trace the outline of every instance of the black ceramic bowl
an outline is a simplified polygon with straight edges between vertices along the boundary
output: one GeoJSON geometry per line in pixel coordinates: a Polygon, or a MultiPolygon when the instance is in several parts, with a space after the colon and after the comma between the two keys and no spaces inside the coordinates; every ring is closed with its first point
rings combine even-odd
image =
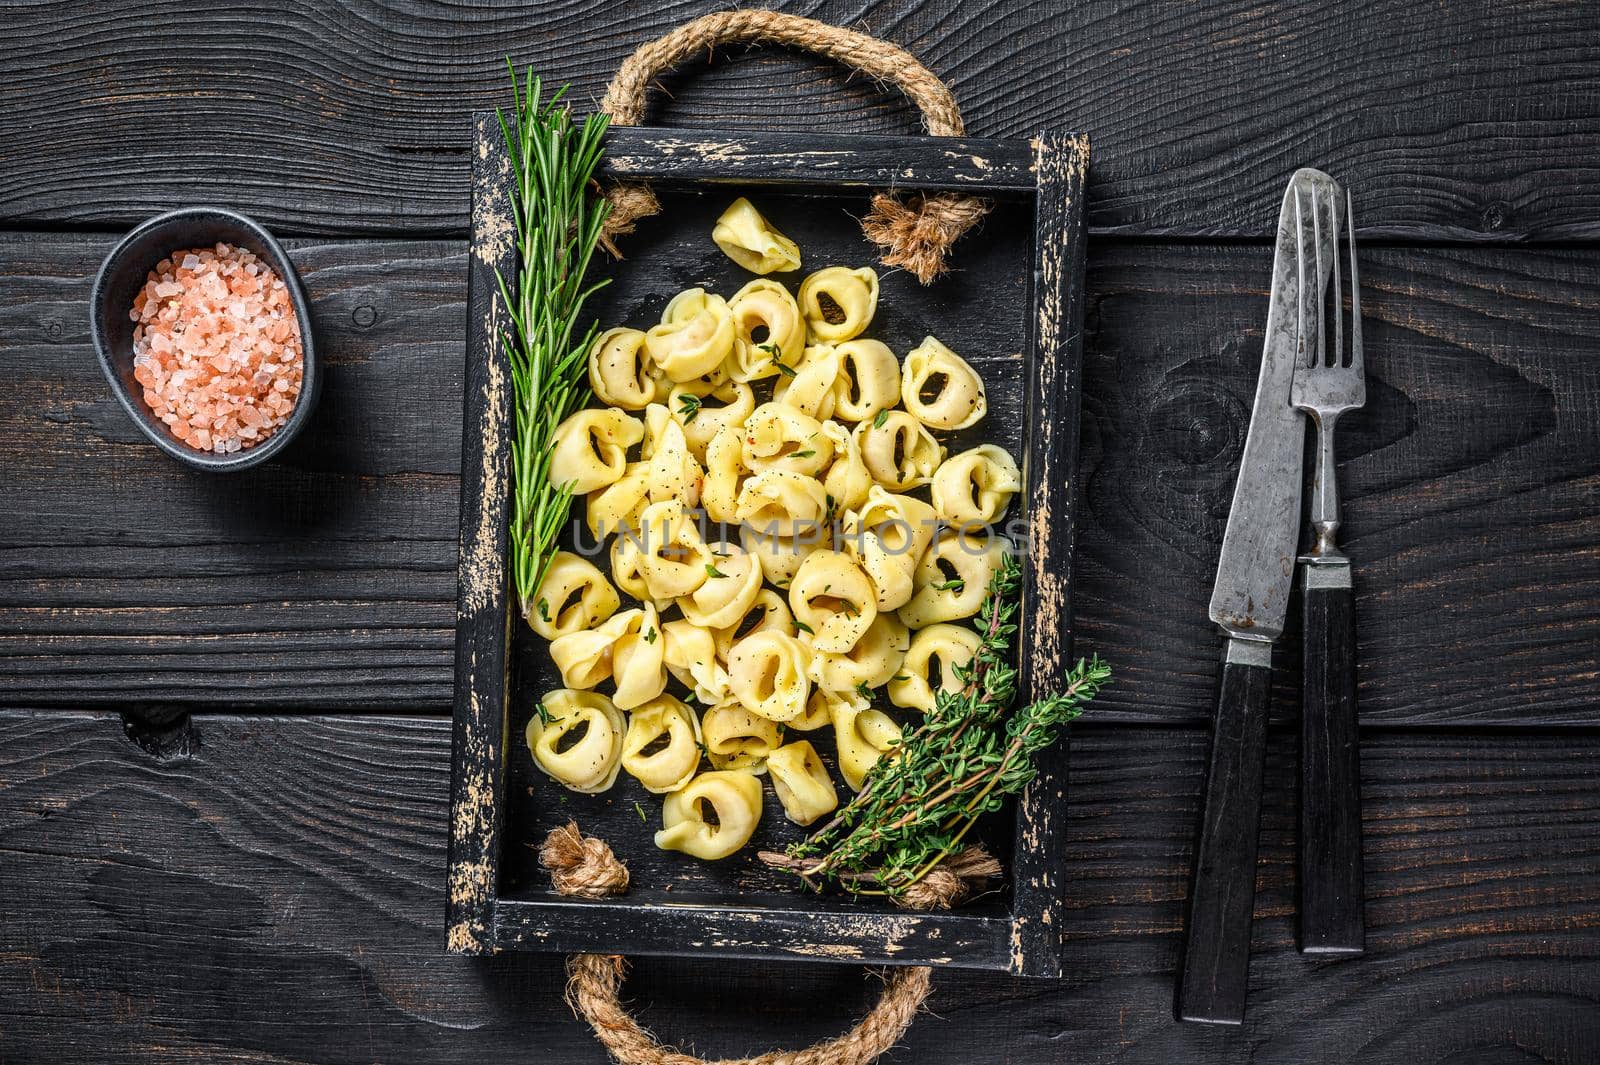
{"type": "Polygon", "coordinates": [[[298,276],[285,251],[261,226],[243,215],[221,208],[197,207],[178,210],[151,219],[130,232],[109,254],[96,277],[91,296],[92,335],[100,364],[121,405],[146,436],[169,455],[197,468],[216,471],[237,470],[258,465],[286,447],[308,421],[319,395],[320,381],[308,301],[298,276]],[[135,323],[128,316],[134,300],[154,266],[173,252],[214,245],[221,242],[250,250],[270,266],[285,283],[299,323],[303,354],[302,388],[288,421],[263,443],[227,455],[197,450],[174,438],[143,401],[143,389],[134,378],[132,342],[135,323]]]}

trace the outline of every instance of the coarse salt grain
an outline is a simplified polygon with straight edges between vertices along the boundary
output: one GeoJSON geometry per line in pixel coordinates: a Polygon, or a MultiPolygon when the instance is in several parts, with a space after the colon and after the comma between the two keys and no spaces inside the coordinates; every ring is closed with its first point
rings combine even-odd
{"type": "Polygon", "coordinates": [[[250,251],[221,243],[213,247],[176,252],[155,266],[129,312],[134,323],[134,377],[143,390],[144,402],[175,437],[194,449],[227,455],[260,444],[287,422],[300,393],[303,376],[303,353],[299,326],[286,287],[273,270],[250,251]]]}

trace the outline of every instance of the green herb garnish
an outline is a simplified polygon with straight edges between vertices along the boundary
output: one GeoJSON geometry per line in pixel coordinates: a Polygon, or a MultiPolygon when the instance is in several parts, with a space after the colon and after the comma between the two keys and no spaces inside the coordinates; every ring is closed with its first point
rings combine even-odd
{"type": "Polygon", "coordinates": [[[850,893],[896,896],[923,878],[943,859],[959,850],[975,821],[1024,788],[1037,775],[1036,759],[1110,679],[1110,669],[1097,658],[1077,662],[1060,692],[1013,710],[1017,670],[1008,660],[1016,617],[1021,567],[1009,554],[989,584],[979,616],[980,645],[971,663],[954,674],[964,683],[959,692],[937,691],[935,709],[918,727],[903,733],[893,758],[883,758],[874,766],[856,797],[808,839],[781,854],[763,853],[766,863],[796,874],[812,887],[833,882],[850,893]]]}
{"type": "Polygon", "coordinates": [[[941,591],[950,591],[960,594],[964,589],[964,580],[960,578],[953,578],[939,583],[934,584],[933,589],[941,591]]]}
{"type": "Polygon", "coordinates": [[[873,420],[872,425],[874,429],[882,428],[886,422],[889,412],[888,408],[883,408],[878,411],[873,420]]]}
{"type": "Polygon", "coordinates": [[[705,572],[709,578],[724,578],[728,575],[717,569],[715,565],[711,563],[705,563],[705,572]]]}
{"type": "Polygon", "coordinates": [[[642,823],[648,823],[648,817],[646,811],[637,800],[633,804],[635,810],[642,823]]]}
{"type": "Polygon", "coordinates": [[[793,622],[794,626],[798,631],[814,635],[814,630],[807,624],[802,621],[795,619],[793,622]]]}
{"type": "Polygon", "coordinates": [[[578,327],[586,299],[606,282],[585,285],[584,278],[610,206],[593,185],[608,119],[602,114],[589,115],[575,125],[571,107],[562,102],[565,88],[545,98],[541,81],[530,72],[521,83],[508,59],[514,99],[513,113],[497,112],[510,163],[512,186],[509,204],[517,262],[514,278],[497,273],[500,295],[511,321],[501,340],[512,378],[514,422],[511,445],[512,495],[510,534],[513,576],[521,612],[526,619],[534,593],[542,581],[571,504],[573,486],[552,484],[548,474],[555,427],[588,401],[587,354],[599,327],[594,322],[581,332],[578,327]]]}
{"type": "Polygon", "coordinates": [[[679,398],[680,412],[683,416],[685,424],[691,424],[702,408],[702,399],[692,393],[684,393],[679,398]]]}
{"type": "Polygon", "coordinates": [[[796,459],[803,459],[815,457],[816,453],[815,449],[806,449],[791,453],[790,457],[796,459]]]}

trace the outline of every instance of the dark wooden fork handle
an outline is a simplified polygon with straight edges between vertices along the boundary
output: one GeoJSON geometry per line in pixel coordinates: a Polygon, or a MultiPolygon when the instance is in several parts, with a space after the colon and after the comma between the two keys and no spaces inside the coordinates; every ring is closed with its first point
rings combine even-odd
{"type": "Polygon", "coordinates": [[[1363,889],[1358,722],[1355,680],[1355,635],[1354,604],[1347,563],[1306,565],[1303,601],[1304,637],[1299,854],[1300,950],[1309,953],[1360,953],[1364,948],[1363,889]]]}
{"type": "Polygon", "coordinates": [[[1258,665],[1225,660],[1203,798],[1202,816],[1191,887],[1177,994],[1177,1016],[1182,1020],[1222,1024],[1242,1024],[1246,997],[1270,682],[1270,645],[1258,649],[1269,661],[1258,665]]]}

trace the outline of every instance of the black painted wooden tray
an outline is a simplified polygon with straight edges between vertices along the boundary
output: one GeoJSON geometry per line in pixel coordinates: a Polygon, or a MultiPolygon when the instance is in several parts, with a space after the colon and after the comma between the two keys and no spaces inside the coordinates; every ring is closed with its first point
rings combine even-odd
{"type": "MultiPolygon", "coordinates": [[[[542,640],[513,619],[506,562],[511,386],[498,339],[506,320],[494,278],[497,268],[511,278],[515,262],[506,211],[509,169],[493,114],[476,114],[463,460],[451,829],[448,875],[448,946],[455,953],[481,954],[504,949],[811,959],[870,964],[947,964],[1047,977],[1061,974],[1066,743],[1050,752],[1026,794],[979,829],[1007,870],[1002,888],[949,913],[912,913],[883,901],[808,894],[754,857],[802,837],[770,797],[757,835],[739,854],[714,864],[654,849],[660,802],[625,775],[603,796],[574,795],[536,772],[521,736],[536,699],[559,682],[542,640]],[[535,847],[549,829],[570,819],[611,845],[633,874],[629,894],[602,901],[560,898],[536,863],[535,847]]],[[[1019,698],[1052,688],[1070,665],[1071,564],[1078,441],[1087,138],[1074,134],[1041,134],[1029,141],[616,129],[608,132],[605,174],[651,181],[664,207],[625,243],[626,261],[596,266],[612,278],[590,307],[603,324],[652,324],[671,295],[694,284],[729,294],[749,279],[709,240],[713,221],[734,195],[745,194],[801,247],[804,263],[787,284],[824,265],[879,265],[857,222],[875,189],[961,190],[995,200],[992,215],[955,247],[952,274],[926,289],[901,271],[883,272],[879,312],[869,333],[901,354],[932,332],[970,360],[985,379],[991,410],[979,427],[946,438],[954,451],[989,439],[1022,459],[1026,488],[1008,520],[1029,533],[1021,618],[1019,698]]]]}

